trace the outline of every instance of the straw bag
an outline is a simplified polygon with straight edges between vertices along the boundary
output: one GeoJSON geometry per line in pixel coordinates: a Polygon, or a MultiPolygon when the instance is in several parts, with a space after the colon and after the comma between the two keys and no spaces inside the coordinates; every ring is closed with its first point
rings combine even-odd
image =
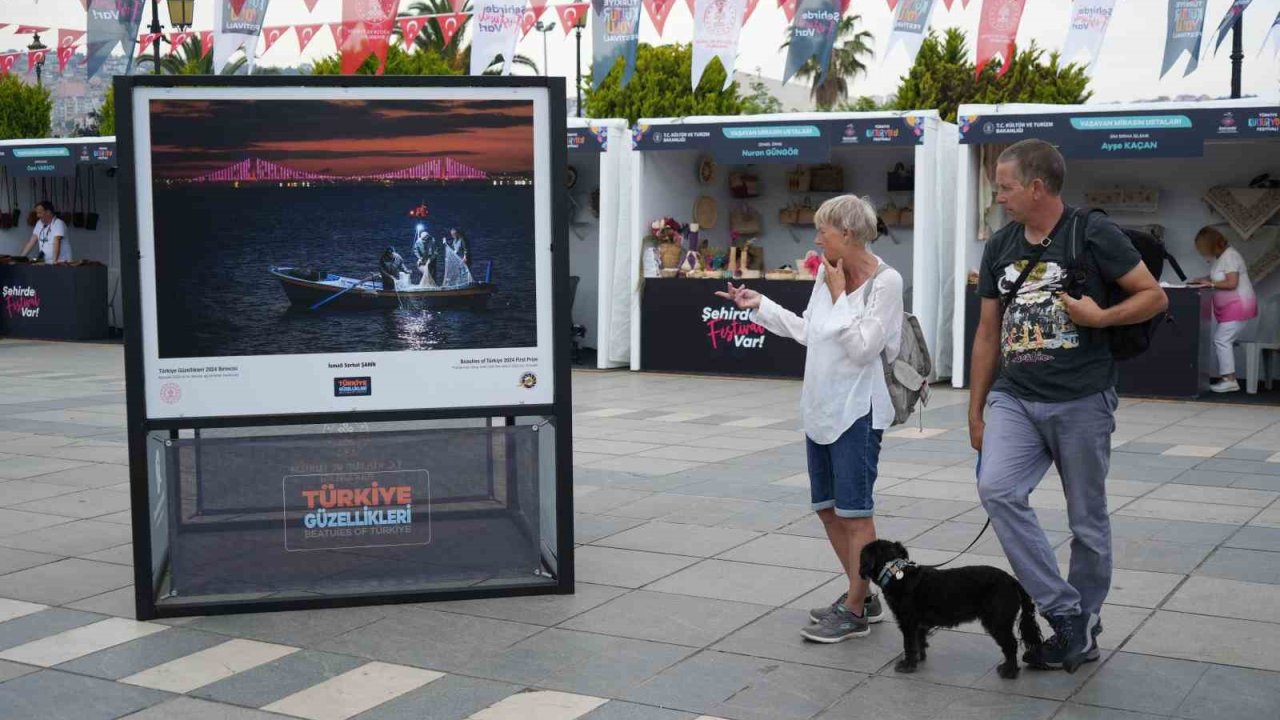
{"type": "Polygon", "coordinates": [[[779,224],[788,225],[793,225],[797,224],[797,213],[798,207],[794,204],[790,204],[780,209],[778,217],[779,224]]]}
{"type": "Polygon", "coordinates": [[[683,253],[681,245],[677,243],[660,243],[658,247],[659,256],[662,269],[672,269],[677,268],[681,260],[683,253]]]}
{"type": "Polygon", "coordinates": [[[716,202],[711,196],[703,195],[696,200],[693,210],[693,220],[703,229],[709,229],[713,228],[718,217],[718,210],[716,202]]]}
{"type": "Polygon", "coordinates": [[[816,208],[814,208],[811,199],[806,197],[802,205],[799,206],[796,211],[796,224],[805,225],[810,225],[814,223],[816,212],[816,208]]]}
{"type": "Polygon", "coordinates": [[[731,195],[735,198],[751,198],[759,196],[759,181],[757,176],[753,172],[745,171],[735,171],[730,173],[729,178],[729,186],[731,195]]]}
{"type": "Polygon", "coordinates": [[[912,207],[908,206],[901,209],[899,213],[899,219],[898,224],[903,227],[909,227],[913,226],[914,216],[914,212],[912,207]]]}
{"type": "Polygon", "coordinates": [[[827,163],[813,166],[810,170],[811,179],[810,183],[812,192],[844,192],[844,170],[842,166],[827,163]]]}
{"type": "Polygon", "coordinates": [[[745,203],[731,211],[730,218],[730,227],[731,231],[741,236],[758,236],[762,233],[760,214],[745,203]]]}
{"type": "Polygon", "coordinates": [[[799,165],[796,170],[786,173],[787,179],[788,191],[797,193],[808,192],[811,190],[811,174],[809,169],[799,165]]]}
{"type": "Polygon", "coordinates": [[[900,224],[901,216],[901,211],[891,202],[879,210],[878,215],[881,221],[888,226],[896,226],[900,224]]]}
{"type": "Polygon", "coordinates": [[[716,169],[716,165],[713,159],[709,156],[704,156],[700,158],[697,170],[697,176],[700,183],[704,185],[708,185],[714,180],[716,169]]]}

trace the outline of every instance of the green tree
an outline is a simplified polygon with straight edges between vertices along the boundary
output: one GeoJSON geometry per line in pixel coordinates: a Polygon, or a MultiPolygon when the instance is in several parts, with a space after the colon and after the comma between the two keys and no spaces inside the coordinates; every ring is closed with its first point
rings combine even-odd
{"type": "Polygon", "coordinates": [[[51,116],[53,104],[50,92],[46,87],[25,84],[14,73],[0,77],[0,139],[14,139],[43,138],[49,136],[51,128],[51,116]]]}
{"type": "Polygon", "coordinates": [[[767,88],[761,80],[757,79],[750,82],[751,95],[744,96],[741,114],[746,115],[771,114],[783,112],[783,107],[781,102],[769,92],[767,88]]]}
{"type": "Polygon", "coordinates": [[[954,28],[947,30],[942,38],[930,32],[907,75],[903,77],[897,90],[895,107],[900,110],[937,109],[944,120],[955,122],[959,105],[967,103],[997,103],[1028,102],[1054,104],[1080,104],[1092,97],[1084,67],[1074,64],[1061,67],[1058,53],[1052,53],[1045,64],[1044,51],[1033,43],[1026,51],[1016,51],[1006,75],[998,77],[1000,62],[989,63],[980,75],[975,76],[976,66],[970,59],[965,33],[954,28]]]}
{"type": "Polygon", "coordinates": [[[85,136],[114,136],[116,131],[115,114],[114,86],[109,86],[102,104],[98,110],[90,113],[89,124],[85,129],[85,136]]]}
{"type": "Polygon", "coordinates": [[[682,117],[694,115],[737,115],[743,113],[744,103],[736,81],[723,90],[727,76],[724,68],[717,60],[709,63],[697,88],[690,88],[692,68],[692,52],[690,44],[678,44],[653,46],[641,42],[637,47],[635,71],[625,90],[620,87],[625,59],[619,58],[597,90],[592,90],[588,79],[584,93],[584,112],[591,118],[624,118],[633,124],[641,117],[682,117]]]}
{"type": "Polygon", "coordinates": [[[840,103],[834,109],[839,112],[871,112],[894,109],[895,105],[895,101],[891,99],[885,104],[880,103],[870,96],[859,96],[853,100],[840,103]]]}
{"type": "MultiPolygon", "coordinates": [[[[159,65],[160,74],[175,75],[213,75],[213,51],[202,55],[203,49],[200,38],[197,34],[192,36],[171,54],[162,54],[159,65]]],[[[222,75],[236,75],[247,65],[247,58],[241,53],[223,68],[222,75]]],[[[150,73],[155,61],[153,54],[148,54],[138,59],[139,73],[150,73]]]]}
{"type": "MultiPolygon", "coordinates": [[[[852,15],[841,18],[837,27],[836,44],[832,50],[827,73],[824,78],[819,62],[812,57],[797,71],[796,76],[811,82],[811,96],[819,110],[829,110],[847,98],[850,82],[867,73],[867,66],[862,58],[874,58],[873,37],[869,31],[857,29],[862,20],[861,15],[852,15]]],[[[782,48],[790,47],[792,27],[787,30],[788,39],[782,44],[782,48]]]]}
{"type": "MultiPolygon", "coordinates": [[[[386,60],[385,74],[392,75],[460,75],[466,72],[465,68],[460,69],[436,52],[428,50],[418,49],[411,53],[404,51],[399,44],[390,44],[388,48],[386,60]]],[[[314,64],[312,73],[316,75],[337,75],[341,73],[341,58],[338,53],[321,59],[314,64]]],[[[377,58],[370,54],[357,70],[355,74],[370,75],[376,74],[377,58]]]]}
{"type": "MultiPolygon", "coordinates": [[[[415,49],[435,52],[458,72],[440,74],[465,74],[469,72],[470,64],[470,45],[463,46],[462,37],[471,20],[472,4],[467,0],[458,11],[464,13],[457,31],[449,43],[445,43],[443,35],[437,22],[426,21],[414,41],[415,49]]],[[[409,5],[408,15],[432,15],[453,14],[453,10],[451,0],[420,0],[409,5]]],[[[524,66],[537,75],[538,69],[536,63],[526,56],[517,54],[513,59],[513,65],[524,66]]],[[[503,65],[500,61],[492,64],[486,69],[484,74],[499,74],[503,65]]],[[[393,31],[393,37],[399,38],[403,35],[397,24],[393,31]]]]}

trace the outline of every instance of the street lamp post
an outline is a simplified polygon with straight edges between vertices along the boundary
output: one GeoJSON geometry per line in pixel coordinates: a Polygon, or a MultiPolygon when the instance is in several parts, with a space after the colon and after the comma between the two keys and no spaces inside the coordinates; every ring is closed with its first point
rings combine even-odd
{"type": "Polygon", "coordinates": [[[1230,56],[1232,66],[1231,79],[1231,98],[1241,98],[1242,62],[1243,58],[1242,39],[1242,12],[1235,17],[1232,29],[1232,52],[1230,56]]]}
{"type": "Polygon", "coordinates": [[[585,24],[585,15],[580,15],[575,22],[576,60],[576,80],[575,84],[576,94],[576,105],[577,117],[581,118],[583,115],[582,102],[582,88],[581,51],[582,31],[585,24]]]}
{"type": "MultiPolygon", "coordinates": [[[[193,21],[194,5],[194,0],[166,0],[171,26],[181,31],[191,26],[193,21]]],[[[159,19],[159,10],[160,0],[153,0],[152,7],[152,20],[149,30],[154,35],[161,33],[162,29],[159,19]]],[[[153,74],[159,74],[160,70],[161,48],[161,39],[157,37],[153,45],[153,74]]]]}
{"type": "MultiPolygon", "coordinates": [[[[33,33],[33,42],[27,46],[28,50],[33,52],[48,49],[40,40],[39,33],[33,33]]],[[[42,69],[45,61],[42,59],[36,63],[35,68],[37,79],[37,85],[42,87],[42,69]]]]}
{"type": "Polygon", "coordinates": [[[535,23],[534,27],[542,36],[544,53],[543,74],[545,76],[549,75],[547,41],[547,34],[557,26],[554,20],[546,23],[540,20],[535,23]]]}

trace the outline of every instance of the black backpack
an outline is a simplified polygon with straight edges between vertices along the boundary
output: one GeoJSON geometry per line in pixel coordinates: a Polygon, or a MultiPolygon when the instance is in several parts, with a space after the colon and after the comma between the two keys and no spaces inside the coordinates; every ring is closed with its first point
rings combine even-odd
{"type": "MultiPolygon", "coordinates": [[[[1112,355],[1117,360],[1127,360],[1143,353],[1148,349],[1157,330],[1161,325],[1174,320],[1167,312],[1162,312],[1148,320],[1140,323],[1110,327],[1106,330],[1112,355]]],[[[1167,259],[1181,280],[1185,281],[1186,277],[1177,262],[1167,250],[1162,240],[1150,233],[1140,230],[1118,226],[1137,250],[1143,262],[1156,280],[1160,278],[1167,259]]],[[[1084,260],[1085,254],[1077,253],[1078,247],[1084,246],[1084,236],[1089,217],[1093,213],[1107,214],[1102,209],[1088,209],[1083,211],[1077,211],[1073,221],[1072,241],[1068,250],[1068,265],[1072,268],[1069,294],[1078,298],[1083,294],[1089,270],[1084,260]]],[[[1127,296],[1124,290],[1115,282],[1106,282],[1103,302],[1109,307],[1123,301],[1127,296]]]]}

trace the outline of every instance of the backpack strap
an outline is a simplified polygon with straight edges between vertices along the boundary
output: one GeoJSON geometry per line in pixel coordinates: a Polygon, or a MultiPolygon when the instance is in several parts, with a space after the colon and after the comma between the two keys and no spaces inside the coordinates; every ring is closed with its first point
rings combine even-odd
{"type": "Polygon", "coordinates": [[[1011,287],[1009,292],[1000,296],[1002,316],[1006,313],[1019,291],[1034,268],[1046,252],[1052,241],[1040,243],[1028,259],[1027,263],[1011,287]]]}

